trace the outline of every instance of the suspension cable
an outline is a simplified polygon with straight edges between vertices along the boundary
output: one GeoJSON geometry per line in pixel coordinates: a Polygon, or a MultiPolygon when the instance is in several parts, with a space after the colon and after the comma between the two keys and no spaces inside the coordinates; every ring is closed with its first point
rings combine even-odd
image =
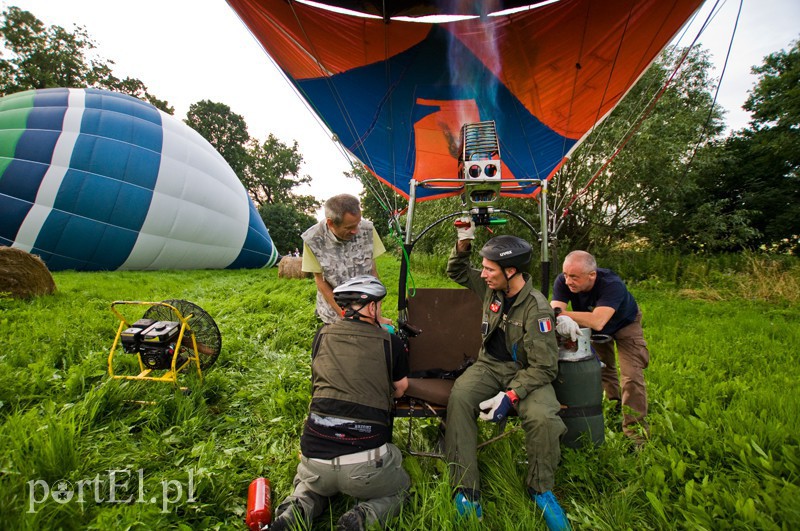
{"type": "Polygon", "coordinates": [[[698,148],[706,136],[707,131],[713,115],[713,113],[725,73],[739,21],[743,5],[743,0],[740,0],[739,8],[737,14],[731,35],[725,59],[710,108],[700,136],[695,145],[690,158],[684,168],[683,177],[685,178],[695,158],[698,148]]]}
{"type": "Polygon", "coordinates": [[[605,161],[587,182],[582,189],[574,194],[564,209],[560,218],[562,220],[568,215],[570,206],[580,197],[586,194],[589,188],[616,157],[638,131],[644,121],[652,112],[655,106],[664,94],[678,73],[680,69],[690,52],[706,29],[710,21],[716,14],[714,10],[719,3],[719,0],[717,1],[690,45],[684,49],[672,73],[662,86],[658,92],[652,99],[649,105],[643,111],[638,119],[630,128],[611,156],[605,161]]]}

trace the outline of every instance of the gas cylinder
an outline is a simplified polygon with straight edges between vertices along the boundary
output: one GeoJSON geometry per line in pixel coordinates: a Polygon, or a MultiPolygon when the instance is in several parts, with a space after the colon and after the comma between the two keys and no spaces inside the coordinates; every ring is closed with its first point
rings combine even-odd
{"type": "Polygon", "coordinates": [[[246,518],[246,524],[251,531],[261,531],[268,528],[271,522],[271,493],[269,480],[263,477],[259,477],[252,481],[248,490],[248,498],[246,518]]]}
{"type": "Polygon", "coordinates": [[[579,449],[587,438],[597,447],[604,443],[604,424],[602,406],[602,394],[601,365],[591,347],[591,330],[583,327],[576,343],[559,337],[559,370],[557,378],[552,383],[561,407],[560,416],[568,429],[561,442],[567,447],[579,449]]]}

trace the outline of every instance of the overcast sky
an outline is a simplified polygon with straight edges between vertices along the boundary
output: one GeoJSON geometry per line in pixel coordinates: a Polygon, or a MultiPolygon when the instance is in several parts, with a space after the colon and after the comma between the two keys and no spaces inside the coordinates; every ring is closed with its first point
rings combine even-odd
{"type": "MultiPolygon", "coordinates": [[[[263,140],[270,132],[287,144],[297,141],[305,162],[302,173],[313,177],[311,189],[302,190],[323,200],[340,192],[358,193],[362,187],[355,181],[341,176],[350,167],[345,157],[224,0],[139,0],[128,2],[109,0],[0,0],[3,9],[14,5],[31,12],[47,25],[59,25],[71,31],[75,24],[84,26],[98,46],[98,56],[115,62],[114,73],[119,77],[128,76],[141,79],[153,94],[174,106],[176,118],[183,120],[191,103],[206,99],[227,104],[235,112],[245,117],[251,135],[263,140]]],[[[755,80],[750,67],[761,63],[764,56],[789,46],[800,34],[800,0],[745,0],[718,101],[728,111],[727,122],[733,130],[747,125],[748,116],[741,108],[755,80]]],[[[713,54],[719,76],[733,29],[739,1],[727,0],[699,42],[713,54]]],[[[696,22],[690,27],[680,44],[690,44],[714,0],[707,1],[696,22]]]]}

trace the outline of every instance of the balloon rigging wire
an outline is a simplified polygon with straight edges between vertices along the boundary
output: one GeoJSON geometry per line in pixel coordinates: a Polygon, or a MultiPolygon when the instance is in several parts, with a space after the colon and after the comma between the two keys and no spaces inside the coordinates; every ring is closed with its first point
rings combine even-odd
{"type": "MultiPolygon", "coordinates": [[[[327,136],[332,132],[325,122],[320,118],[320,114],[307,95],[299,86],[295,85],[274,59],[271,54],[267,52],[263,45],[246,24],[242,20],[242,24],[258,45],[264,52],[268,60],[276,69],[281,76],[291,88],[298,96],[300,101],[309,111],[315,121],[327,136]]],[[[335,141],[336,148],[348,162],[352,165],[352,157],[349,151],[343,147],[340,142],[335,141]]]]}
{"type": "MultiPolygon", "coordinates": [[[[582,34],[578,54],[577,60],[575,64],[575,72],[573,77],[572,90],[568,111],[566,125],[563,132],[568,133],[573,115],[573,105],[577,89],[577,83],[583,55],[583,51],[586,40],[587,31],[589,23],[589,5],[587,2],[582,34]]],[[[566,155],[567,134],[563,134],[563,138],[561,154],[562,160],[566,155]]],[[[598,114],[606,93],[610,79],[610,75],[604,93],[598,108],[598,114]]],[[[619,47],[616,54],[619,55],[619,47]]],[[[614,62],[616,65],[616,56],[614,62]]],[[[613,72],[613,64],[612,69],[613,72]]]]}
{"type": "Polygon", "coordinates": [[[733,43],[738,26],[743,5],[743,0],[740,0],[739,7],[730,38],[726,55],[711,105],[701,133],[692,151],[692,153],[684,168],[683,177],[684,179],[692,164],[700,145],[706,137],[708,127],[711,121],[716,103],[725,73],[729,59],[733,43]]]}
{"type": "MultiPolygon", "coordinates": [[[[603,94],[598,104],[593,126],[586,135],[587,139],[598,127],[598,122],[601,118],[601,113],[613,76],[616,67],[620,57],[621,51],[634,10],[635,3],[631,3],[630,7],[618,44],[608,75],[606,84],[603,91],[603,94]]],[[[593,152],[598,139],[601,135],[599,133],[592,138],[592,143],[584,150],[582,150],[581,161],[593,152]]],[[[584,27],[584,38],[589,24],[589,11],[587,6],[586,17],[584,27]]],[[[578,71],[580,68],[580,61],[576,65],[575,83],[573,87],[573,99],[577,82],[578,71]]],[[[570,114],[568,118],[567,130],[572,116],[572,99],[570,105],[570,114]]],[[[603,120],[599,127],[600,131],[604,130],[607,120],[603,120]]],[[[560,206],[554,205],[553,212],[560,210],[560,206]]],[[[556,202],[560,204],[565,200],[566,195],[556,202]]],[[[563,147],[562,149],[562,157],[565,156],[563,147]]],[[[564,146],[566,146],[566,135],[564,141],[564,146]]]]}
{"type": "MultiPolygon", "coordinates": [[[[581,190],[574,194],[561,215],[561,220],[567,216],[569,208],[578,198],[587,193],[588,189],[600,175],[611,163],[638,131],[644,121],[652,112],[655,106],[670,86],[690,52],[706,29],[710,21],[716,14],[712,7],[712,11],[708,16],[690,45],[684,49],[672,73],[652,99],[649,105],[643,110],[638,119],[630,128],[611,156],[603,163],[588,181],[581,190]]],[[[719,0],[716,1],[715,7],[719,4],[719,0]]]]}
{"type": "MultiPolygon", "coordinates": [[[[328,70],[323,65],[315,46],[307,32],[301,19],[295,8],[295,2],[289,0],[289,5],[296,21],[309,47],[310,54],[316,63],[320,71],[321,75],[329,89],[333,100],[335,102],[349,133],[355,138],[357,138],[357,132],[351,116],[347,110],[343,100],[331,78],[332,77],[328,70]]],[[[365,158],[369,161],[369,156],[365,149],[356,148],[363,152],[365,158]]],[[[311,101],[307,94],[303,91],[304,99],[311,101]]],[[[351,166],[354,166],[353,161],[350,160],[351,166]]]]}
{"type": "MultiPolygon", "coordinates": [[[[394,149],[392,147],[394,144],[394,127],[392,97],[393,91],[390,91],[388,97],[389,98],[388,105],[389,119],[390,131],[389,129],[390,141],[388,146],[391,162],[391,181],[393,189],[397,189],[397,179],[396,156],[394,149]]],[[[388,88],[391,82],[391,74],[389,58],[389,47],[388,24],[386,16],[386,1],[382,0],[382,11],[384,18],[383,30],[384,38],[384,64],[385,86],[388,88]]],[[[391,225],[391,213],[397,210],[397,195],[393,194],[391,212],[385,205],[384,208],[390,216],[389,220],[391,225]]],[[[384,199],[389,203],[389,197],[387,192],[381,187],[384,199]]]]}

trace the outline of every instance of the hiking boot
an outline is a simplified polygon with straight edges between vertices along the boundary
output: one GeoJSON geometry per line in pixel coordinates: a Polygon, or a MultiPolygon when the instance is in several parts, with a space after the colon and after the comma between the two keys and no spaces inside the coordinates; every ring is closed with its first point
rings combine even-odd
{"type": "Polygon", "coordinates": [[[296,504],[292,504],[272,521],[272,522],[268,528],[271,531],[288,531],[296,529],[300,529],[299,523],[302,519],[302,510],[300,506],[296,504]]]}
{"type": "Polygon", "coordinates": [[[361,506],[357,505],[342,515],[337,522],[337,531],[364,531],[366,527],[366,512],[361,506]]]}
{"type": "Polygon", "coordinates": [[[529,489],[532,499],[543,512],[543,516],[547,526],[550,531],[571,531],[571,527],[565,514],[559,504],[556,498],[550,490],[543,493],[537,493],[529,489]]]}
{"type": "Polygon", "coordinates": [[[479,521],[482,520],[482,509],[478,495],[469,496],[462,491],[456,493],[454,501],[459,518],[468,517],[473,514],[479,521]]]}
{"type": "Polygon", "coordinates": [[[282,515],[277,518],[269,525],[268,529],[271,531],[289,531],[294,527],[295,521],[293,517],[287,515],[287,513],[283,513],[282,515]]]}

